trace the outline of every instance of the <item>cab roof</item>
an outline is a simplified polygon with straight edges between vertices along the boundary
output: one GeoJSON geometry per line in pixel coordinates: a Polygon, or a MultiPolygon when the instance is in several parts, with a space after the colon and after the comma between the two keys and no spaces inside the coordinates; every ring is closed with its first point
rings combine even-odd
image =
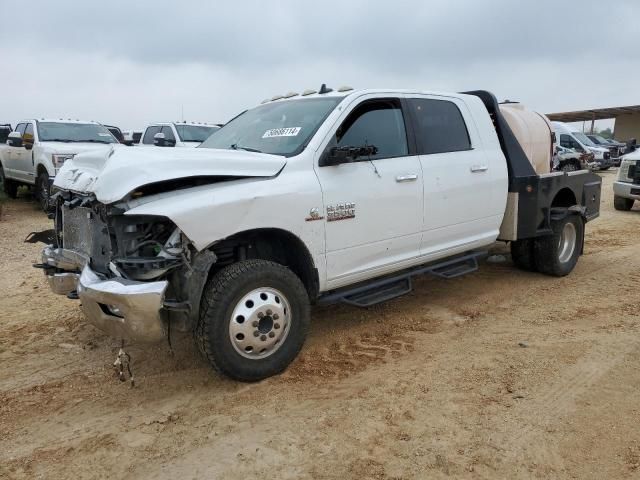
{"type": "Polygon", "coordinates": [[[51,118],[33,118],[29,119],[24,119],[17,123],[34,122],[38,122],[61,123],[85,124],[101,125],[100,123],[92,120],[88,121],[76,119],[69,119],[57,118],[59,119],[51,118]]]}
{"type": "Polygon", "coordinates": [[[335,97],[345,98],[351,96],[361,96],[367,94],[423,94],[439,96],[447,96],[464,97],[468,95],[451,92],[428,91],[416,89],[354,89],[350,87],[341,87],[337,89],[327,89],[324,84],[325,89],[323,94],[323,87],[319,90],[306,90],[302,92],[291,92],[284,94],[274,96],[261,102],[263,104],[310,98],[335,97]]]}
{"type": "Polygon", "coordinates": [[[214,124],[207,123],[201,122],[192,122],[181,121],[177,122],[154,122],[150,124],[149,125],[149,126],[160,125],[164,126],[173,125],[200,126],[209,127],[218,127],[218,125],[214,124]]]}

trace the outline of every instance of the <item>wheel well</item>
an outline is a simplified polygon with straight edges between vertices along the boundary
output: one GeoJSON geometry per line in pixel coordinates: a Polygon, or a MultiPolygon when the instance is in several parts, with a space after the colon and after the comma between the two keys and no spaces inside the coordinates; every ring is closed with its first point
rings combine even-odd
{"type": "Polygon", "coordinates": [[[38,176],[42,173],[47,173],[45,174],[49,175],[47,170],[45,166],[42,164],[38,164],[36,171],[36,176],[38,176]]]}
{"type": "Polygon", "coordinates": [[[318,273],[312,257],[305,244],[295,235],[287,231],[279,229],[256,229],[235,234],[213,245],[210,249],[217,255],[217,261],[213,266],[210,275],[224,267],[240,260],[254,258],[273,261],[288,267],[301,279],[312,301],[317,297],[319,289],[318,273]]]}
{"type": "Polygon", "coordinates": [[[575,205],[578,203],[576,197],[574,193],[571,189],[567,188],[563,188],[556,194],[552,202],[551,207],[570,207],[575,205]]]}

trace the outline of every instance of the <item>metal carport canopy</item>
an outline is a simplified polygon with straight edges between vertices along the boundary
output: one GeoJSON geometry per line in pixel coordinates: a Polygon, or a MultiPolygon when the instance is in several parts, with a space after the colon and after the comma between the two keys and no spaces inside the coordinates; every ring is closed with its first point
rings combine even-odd
{"type": "Polygon", "coordinates": [[[628,106],[592,109],[577,111],[567,112],[551,113],[546,115],[551,121],[570,122],[590,121],[614,118],[626,114],[640,113],[640,105],[635,105],[631,106],[628,106]]]}

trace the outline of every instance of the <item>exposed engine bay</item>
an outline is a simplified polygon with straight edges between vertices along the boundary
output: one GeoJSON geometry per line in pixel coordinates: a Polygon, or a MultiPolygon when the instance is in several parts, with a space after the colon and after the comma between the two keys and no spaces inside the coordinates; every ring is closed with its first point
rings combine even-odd
{"type": "Polygon", "coordinates": [[[166,218],[149,216],[124,216],[124,210],[115,206],[106,206],[89,197],[80,196],[66,192],[59,192],[60,199],[57,203],[55,214],[55,226],[57,246],[83,254],[94,271],[108,277],[115,276],[135,280],[146,281],[163,279],[173,270],[189,263],[188,241],[174,224],[166,218]]]}

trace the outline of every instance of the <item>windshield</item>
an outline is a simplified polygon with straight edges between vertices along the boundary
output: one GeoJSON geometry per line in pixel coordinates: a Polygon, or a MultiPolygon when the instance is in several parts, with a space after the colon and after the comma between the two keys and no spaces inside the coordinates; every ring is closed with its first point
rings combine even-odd
{"type": "Polygon", "coordinates": [[[578,132],[573,132],[572,134],[583,144],[587,146],[596,146],[584,133],[578,132]]]}
{"type": "Polygon", "coordinates": [[[596,135],[595,138],[595,139],[599,144],[603,144],[605,145],[609,143],[609,141],[604,138],[600,136],[596,135]]]}
{"type": "Polygon", "coordinates": [[[39,141],[79,142],[98,143],[112,144],[118,142],[104,126],[96,124],[67,123],[57,122],[37,122],[39,141]]]}
{"type": "Polygon", "coordinates": [[[204,148],[237,149],[287,156],[295,155],[302,151],[313,135],[336,105],[341,101],[344,97],[324,97],[269,103],[247,111],[235,118],[225,125],[200,146],[204,148]]]}
{"type": "Polygon", "coordinates": [[[188,125],[176,124],[175,126],[181,141],[186,142],[202,142],[208,138],[214,131],[218,130],[218,127],[212,126],[192,125],[188,125]]]}

